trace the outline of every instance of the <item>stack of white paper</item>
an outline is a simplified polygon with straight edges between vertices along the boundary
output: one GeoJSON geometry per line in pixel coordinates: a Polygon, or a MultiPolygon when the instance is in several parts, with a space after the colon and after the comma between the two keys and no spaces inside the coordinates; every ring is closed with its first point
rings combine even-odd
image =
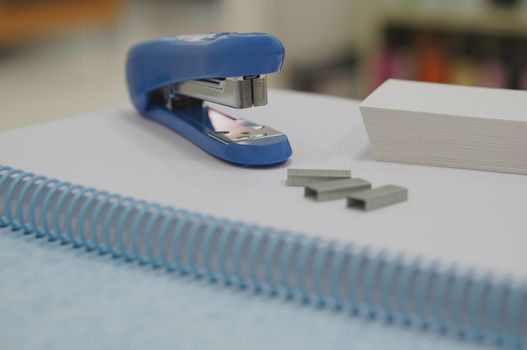
{"type": "Polygon", "coordinates": [[[456,86],[452,85],[394,80],[388,80],[367,98],[360,106],[361,111],[371,143],[376,160],[443,166],[521,174],[527,174],[527,91],[456,86]]]}

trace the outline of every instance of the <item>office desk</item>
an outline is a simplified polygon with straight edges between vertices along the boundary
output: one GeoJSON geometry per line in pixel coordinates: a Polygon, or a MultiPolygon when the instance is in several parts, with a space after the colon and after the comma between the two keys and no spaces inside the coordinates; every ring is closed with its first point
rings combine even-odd
{"type": "MultiPolygon", "coordinates": [[[[160,126],[141,118],[129,108],[82,116],[0,134],[0,149],[9,151],[0,153],[0,163],[82,184],[228,218],[315,235],[330,239],[388,249],[389,253],[406,252],[409,257],[421,256],[428,261],[438,259],[521,277],[525,276],[523,209],[519,204],[527,194],[526,179],[521,176],[375,162],[372,158],[356,101],[284,91],[271,91],[268,107],[239,111],[248,119],[269,125],[288,134],[295,154],[288,164],[273,168],[249,169],[232,166],[213,158],[179,136],[160,126]],[[375,186],[393,182],[410,188],[410,200],[406,203],[369,213],[347,209],[343,201],[317,203],[304,199],[302,189],[284,187],[287,166],[298,168],[350,168],[353,175],[371,180],[375,186]]],[[[469,347],[473,345],[378,322],[369,322],[325,309],[321,310],[208,283],[91,253],[2,229],[0,239],[0,340],[6,348],[159,348],[369,348],[422,348],[469,347]]]]}

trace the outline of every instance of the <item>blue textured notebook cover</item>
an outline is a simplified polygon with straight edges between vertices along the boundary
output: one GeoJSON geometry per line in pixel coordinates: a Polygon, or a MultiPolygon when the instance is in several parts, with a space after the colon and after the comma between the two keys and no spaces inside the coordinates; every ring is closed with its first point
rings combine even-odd
{"type": "MultiPolygon", "coordinates": [[[[489,276],[480,276],[468,271],[459,271],[391,256],[387,253],[267,228],[201,215],[73,184],[0,165],[0,225],[25,238],[36,237],[35,245],[47,242],[62,250],[72,248],[81,253],[104,258],[114,264],[130,263],[207,281],[213,285],[224,285],[265,298],[278,296],[305,305],[337,311],[364,320],[421,330],[479,343],[516,348],[524,347],[526,298],[525,286],[493,279],[489,276]]],[[[78,267],[68,284],[77,285],[83,277],[78,267]]],[[[55,279],[67,280],[67,272],[57,271],[55,279]]],[[[42,267],[27,275],[29,284],[42,267]]],[[[41,260],[45,268],[52,267],[47,258],[41,260]]],[[[108,293],[114,298],[120,299],[122,292],[108,293]]],[[[63,300],[58,303],[66,305],[72,301],[63,300]]],[[[18,250],[7,248],[6,253],[18,250]]],[[[15,257],[11,261],[22,261],[15,257]]]]}
{"type": "Polygon", "coordinates": [[[264,297],[230,288],[219,288],[204,281],[142,266],[79,250],[74,250],[69,246],[5,229],[0,229],[0,342],[1,349],[83,349],[296,349],[468,349],[478,348],[470,344],[436,335],[414,332],[329,311],[325,311],[276,298],[264,297]]]}

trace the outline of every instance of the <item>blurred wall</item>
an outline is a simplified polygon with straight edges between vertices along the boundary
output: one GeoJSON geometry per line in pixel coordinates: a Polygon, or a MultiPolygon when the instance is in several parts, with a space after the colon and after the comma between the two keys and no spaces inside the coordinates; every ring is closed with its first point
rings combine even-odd
{"type": "MultiPolygon", "coordinates": [[[[283,72],[269,76],[270,86],[296,89],[362,99],[384,80],[390,77],[485,86],[527,89],[527,0],[218,0],[0,0],[0,18],[15,19],[6,11],[5,2],[41,3],[40,14],[45,17],[50,14],[45,5],[59,6],[76,2],[118,4],[111,12],[111,16],[102,12],[94,17],[77,22],[69,20],[62,25],[56,20],[54,32],[37,38],[21,37],[8,44],[0,42],[0,130],[116,105],[129,106],[124,77],[124,63],[127,49],[136,42],[161,36],[226,31],[259,31],[272,33],[282,40],[286,48],[286,57],[283,72]]],[[[0,38],[13,36],[5,21],[0,23],[0,38]]],[[[17,5],[17,11],[27,5],[17,5]]]]}

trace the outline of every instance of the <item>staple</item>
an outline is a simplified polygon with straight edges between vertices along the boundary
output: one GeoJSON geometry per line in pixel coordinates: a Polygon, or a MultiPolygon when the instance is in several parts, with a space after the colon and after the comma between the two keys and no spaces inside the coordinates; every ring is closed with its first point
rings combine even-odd
{"type": "Polygon", "coordinates": [[[346,198],[351,193],[358,191],[363,191],[371,188],[371,183],[361,178],[349,178],[347,179],[343,179],[330,181],[326,181],[313,183],[305,187],[305,197],[313,198],[317,201],[325,201],[346,198]]]}
{"type": "Polygon", "coordinates": [[[354,193],[350,194],[347,199],[347,207],[355,207],[367,211],[387,206],[408,200],[408,191],[406,188],[394,185],[385,185],[377,188],[354,193]]]}
{"type": "Polygon", "coordinates": [[[303,187],[313,183],[324,181],[329,181],[343,179],[351,179],[351,170],[335,170],[313,169],[288,169],[287,179],[286,184],[288,186],[294,186],[303,187]]]}

